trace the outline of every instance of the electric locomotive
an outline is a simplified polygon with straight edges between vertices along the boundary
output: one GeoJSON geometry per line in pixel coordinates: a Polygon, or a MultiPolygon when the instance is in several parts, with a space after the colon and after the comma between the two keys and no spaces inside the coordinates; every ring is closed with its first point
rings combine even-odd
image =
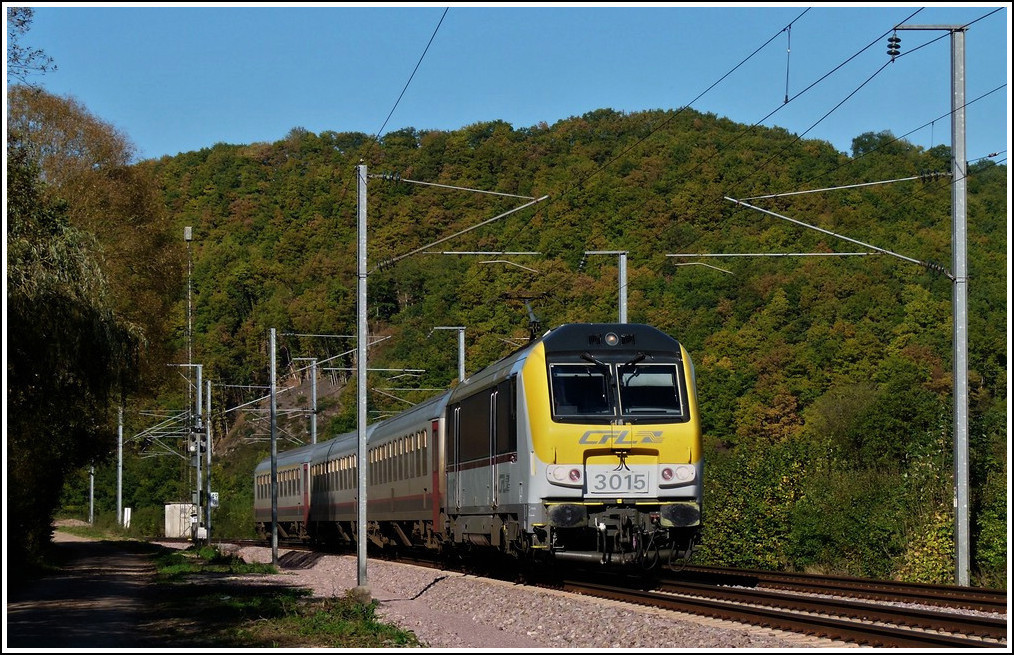
{"type": "Polygon", "coordinates": [[[553,559],[648,566],[689,558],[700,534],[702,489],[701,438],[692,360],[680,343],[655,328],[638,324],[567,324],[550,331],[525,348],[469,378],[452,391],[447,408],[447,522],[456,542],[488,543],[513,552],[540,555],[553,559]]]}
{"type": "MultiPolygon", "coordinates": [[[[700,536],[703,463],[693,362],[681,343],[647,324],[566,324],[549,331],[517,351],[460,382],[456,387],[368,429],[367,536],[375,547],[482,552],[547,561],[562,560],[648,567],[688,560],[700,536]]],[[[356,433],[349,433],[315,446],[309,461],[308,535],[323,541],[355,541],[357,489],[356,433]]]]}

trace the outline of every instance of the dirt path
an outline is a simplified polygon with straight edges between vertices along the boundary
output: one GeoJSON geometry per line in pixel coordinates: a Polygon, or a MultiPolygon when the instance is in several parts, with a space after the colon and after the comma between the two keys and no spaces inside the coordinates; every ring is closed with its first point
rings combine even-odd
{"type": "Polygon", "coordinates": [[[154,570],[150,555],[140,550],[134,551],[129,542],[94,541],[78,539],[58,531],[54,537],[54,546],[67,563],[62,571],[15,589],[5,588],[6,604],[4,650],[24,648],[146,648],[166,645],[145,631],[142,626],[155,618],[152,577],[154,570]]]}

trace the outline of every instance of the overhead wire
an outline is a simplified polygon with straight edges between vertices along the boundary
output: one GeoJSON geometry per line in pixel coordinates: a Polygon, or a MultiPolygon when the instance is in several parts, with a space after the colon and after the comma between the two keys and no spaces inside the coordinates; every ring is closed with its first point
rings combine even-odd
{"type": "MultiPolygon", "coordinates": [[[[790,103],[807,93],[865,52],[882,41],[885,36],[893,32],[892,28],[879,35],[864,47],[853,54],[790,98],[790,103]]],[[[815,123],[810,126],[803,134],[807,133],[826,118],[885,69],[891,61],[890,60],[871,75],[858,87],[854,89],[843,99],[815,123]]],[[[754,168],[752,173],[743,179],[748,180],[760,172],[776,157],[780,156],[787,148],[801,139],[802,135],[798,136],[776,153],[767,159],[761,166],[754,168]]],[[[783,103],[754,123],[736,139],[726,144],[726,147],[748,133],[783,109],[787,103],[783,103]]],[[[904,20],[910,20],[922,10],[920,9],[907,16],[904,20]]]]}
{"type": "MultiPolygon", "coordinates": [[[[547,204],[551,205],[561,201],[573,191],[582,189],[589,180],[636,148],[675,119],[681,113],[703,97],[765,48],[781,34],[790,28],[792,24],[797,21],[808,12],[810,8],[806,8],[784,28],[772,36],[765,42],[695,97],[689,104],[681,108],[657,125],[650,129],[647,134],[611,158],[564,189],[560,194],[556,194],[550,197],[547,204]]],[[[526,231],[536,214],[533,213],[518,229],[518,233],[526,231]]],[[[505,237],[509,244],[512,237],[505,237]]]]}
{"type": "MultiPolygon", "coordinates": [[[[763,50],[780,35],[791,30],[792,25],[808,13],[810,8],[808,7],[785,26],[719,78],[687,104],[666,118],[662,122],[655,126],[644,136],[608,160],[567,187],[560,194],[556,194],[548,201],[550,205],[561,201],[574,191],[582,189],[589,180],[625,156],[674,120],[681,113],[690,107],[763,50]]],[[[792,98],[786,101],[788,102],[800,96],[849,61],[850,58],[792,98]]],[[[534,215],[520,227],[518,231],[524,231],[533,219],[534,215]]],[[[777,109],[761,120],[765,120],[778,111],[777,109]]],[[[918,13],[918,11],[910,15],[906,20],[918,13]]],[[[853,58],[863,51],[859,52],[853,58]]]]}
{"type": "MultiPolygon", "coordinates": [[[[850,98],[886,68],[886,64],[873,74],[864,82],[841,101],[833,108],[825,114],[805,131],[799,135],[790,143],[785,145],[779,152],[774,154],[762,165],[755,168],[751,174],[744,179],[744,181],[755,175],[766,168],[768,164],[787,150],[792,144],[797,142],[801,139],[811,130],[817,125],[824,120],[840,107],[850,98]]],[[[793,99],[797,98],[808,91],[821,81],[829,76],[860,54],[874,45],[882,39],[882,35],[831,71],[794,96],[790,99],[786,92],[786,103],[793,99]]],[[[932,190],[932,186],[928,184],[924,184],[915,191],[909,194],[909,197],[914,199],[917,194],[924,194],[928,193],[932,190]]],[[[911,54],[916,51],[933,43],[946,35],[936,38],[912,50],[907,51],[905,54],[911,54]]],[[[723,149],[733,143],[758,125],[756,124],[749,129],[743,132],[734,140],[724,145],[723,149]]],[[[777,108],[760,121],[758,123],[768,119],[783,107],[784,103],[781,107],[777,108]]],[[[999,10],[994,11],[967,24],[965,27],[985,18],[999,10]]],[[[850,164],[854,164],[856,160],[871,153],[863,153],[863,155],[850,161],[850,164]]],[[[826,171],[820,175],[815,177],[826,177],[830,172],[826,171]]],[[[917,11],[904,20],[909,20],[919,12],[917,11]]],[[[638,206],[642,207],[651,199],[647,199],[638,206]]],[[[644,141],[642,138],[634,147],[644,141]]],[[[616,158],[613,159],[605,165],[611,164],[616,158]]],[[[785,83],[788,87],[788,75],[785,83]]],[[[894,30],[888,30],[885,34],[889,33],[894,30]]],[[[596,175],[601,169],[595,171],[596,175]]],[[[697,167],[703,166],[703,162],[697,167]]],[[[786,30],[791,29],[791,25],[786,30]]],[[[712,158],[718,155],[716,153],[712,158]]],[[[981,98],[988,94],[984,94],[981,98]]],[[[890,63],[893,62],[893,57],[890,63]]],[[[972,103],[965,103],[967,105],[972,103]]]]}
{"type": "MultiPolygon", "coordinates": [[[[755,168],[751,174],[740,181],[748,180],[765,169],[769,163],[779,157],[793,144],[797,142],[818,124],[825,119],[860,89],[871,81],[874,77],[885,69],[886,64],[862,84],[806,130],[767,159],[762,165],[755,168]]],[[[790,99],[795,99],[812,88],[818,83],[838,70],[847,63],[863,52],[882,40],[883,36],[895,30],[891,28],[864,48],[838,66],[833,69],[802,91],[790,99]]],[[[807,182],[828,177],[833,172],[854,164],[863,157],[867,156],[887,144],[883,144],[877,148],[864,153],[858,157],[854,157],[848,162],[810,178],[807,182]]],[[[901,57],[912,54],[948,36],[944,34],[903,53],[897,56],[901,57]]],[[[889,143],[895,142],[936,121],[951,115],[953,110],[944,115],[913,130],[900,137],[893,139],[889,143]]],[[[966,29],[970,26],[996,13],[997,9],[963,25],[960,29],[966,29]]],[[[1005,87],[1005,84],[973,100],[965,103],[966,107],[1005,87]]],[[[782,108],[778,107],[758,122],[764,122],[782,108]]],[[[909,20],[919,13],[921,9],[906,17],[905,21],[909,20]]]]}
{"type": "MultiPolygon", "coordinates": [[[[379,143],[385,129],[397,108],[400,104],[434,41],[450,8],[446,6],[416,64],[397,98],[377,133],[371,137],[374,143],[379,143]]],[[[342,192],[338,200],[338,207],[344,206],[344,202],[354,184],[355,178],[348,178],[342,189],[342,192]]]]}
{"type": "MultiPolygon", "coordinates": [[[[658,125],[654,127],[643,137],[578,180],[578,182],[569,188],[582,187],[587,180],[597,175],[640,145],[674,120],[681,113],[689,108],[764,49],[782,33],[791,28],[792,24],[801,19],[810,9],[807,8],[795,18],[784,28],[772,36],[760,46],[724,74],[688,103],[677,110],[658,125]]],[[[566,190],[561,196],[568,194],[566,190]]]]}
{"type": "MultiPolygon", "coordinates": [[[[766,167],[770,162],[779,157],[790,147],[803,138],[803,137],[840,107],[866,85],[874,78],[886,69],[886,67],[895,61],[895,59],[909,55],[947,36],[943,35],[906,52],[890,60],[874,73],[830,110],[819,119],[808,127],[807,129],[799,134],[791,141],[769,157],[761,166],[757,167],[751,175],[743,179],[746,180],[755,175],[766,167]]],[[[947,114],[921,126],[915,130],[906,133],[906,136],[944,117],[949,116],[951,112],[947,114]]],[[[830,171],[826,171],[810,179],[819,179],[827,175],[830,171]]],[[[848,163],[850,165],[862,157],[857,157],[848,163]]],[[[773,112],[760,121],[765,120],[776,112],[773,112]]],[[[842,166],[833,168],[832,171],[842,168],[842,166]]],[[[864,50],[868,49],[871,46],[867,46],[864,50]]],[[[797,97],[802,94],[797,94],[797,97]]],[[[875,40],[871,45],[876,42],[875,40]]],[[[878,40],[883,38],[882,36],[878,40]]],[[[898,139],[893,140],[897,141],[898,139]]]]}
{"type": "MultiPolygon", "coordinates": [[[[792,144],[797,142],[817,125],[825,119],[864,86],[870,82],[875,76],[884,70],[886,64],[853,91],[849,95],[792,141],[766,160],[762,166],[756,167],[751,175],[743,179],[746,180],[760,172],[773,160],[786,151],[792,144]]],[[[878,43],[888,34],[894,31],[893,27],[872,41],[866,46],[842,62],[789,99],[789,102],[798,98],[809,91],[821,82],[839,70],[864,52],[878,43]]],[[[784,107],[783,103],[751,126],[738,137],[727,143],[722,148],[728,147],[757,126],[770,118],[784,107]]],[[[948,36],[944,34],[903,53],[898,57],[905,57],[948,36]]],[[[970,26],[1000,11],[999,8],[963,25],[961,29],[966,29],[970,26]]],[[[1006,86],[1005,84],[972,101],[966,102],[965,107],[1006,86]]],[[[808,180],[819,179],[836,170],[843,168],[840,166],[808,180]]],[[[923,10],[919,9],[906,17],[902,22],[910,20],[923,10]]],[[[907,136],[931,123],[927,123],[920,127],[905,134],[907,136]]],[[[862,157],[855,157],[846,165],[850,165],[862,157]]],[[[934,120],[939,120],[950,115],[952,111],[934,120]]],[[[699,168],[717,154],[697,167],[699,168]]],[[[892,142],[899,140],[895,138],[892,142]]]]}
{"type": "MultiPolygon", "coordinates": [[[[791,27],[811,9],[807,8],[783,28],[727,72],[702,92],[687,105],[681,108],[651,129],[649,133],[589,173],[580,178],[551,200],[550,204],[560,201],[576,189],[582,189],[587,181],[616,162],[667,125],[683,111],[691,106],[767,46],[782,33],[787,33],[791,40],[791,27]]],[[[790,98],[788,94],[788,62],[786,69],[786,99],[782,105],[751,126],[755,127],[775,114],[786,104],[799,97],[827,78],[860,54],[880,41],[884,37],[883,34],[868,45],[790,98]]],[[[449,8],[446,8],[406,84],[375,138],[379,138],[408,88],[438,32],[449,8]]],[[[808,132],[860,89],[856,89],[841,103],[808,128],[808,132]]],[[[966,27],[999,11],[996,10],[968,23],[966,27]]],[[[909,20],[921,11],[919,8],[903,20],[909,20]]],[[[724,145],[731,145],[735,140],[724,145]]],[[[703,161],[698,167],[703,166],[703,161]]]]}
{"type": "Polygon", "coordinates": [[[450,7],[446,7],[418,61],[416,65],[405,84],[395,103],[381,127],[378,131],[374,138],[378,141],[391,117],[398,106],[413,79],[435,38],[450,7]]]}
{"type": "MultiPolygon", "coordinates": [[[[810,9],[806,8],[783,28],[773,35],[766,41],[696,96],[691,102],[672,113],[658,124],[652,127],[646,135],[564,189],[564,191],[550,198],[547,205],[551,205],[561,201],[575,191],[584,189],[587,182],[600,173],[638,147],[673,121],[683,112],[703,97],[768,46],[781,34],[791,29],[792,24],[800,20],[810,9]]],[[[515,231],[515,236],[504,235],[505,242],[509,244],[521,234],[527,232],[530,225],[538,214],[533,212],[515,231]]],[[[646,201],[639,206],[645,205],[646,201]]]]}
{"type": "MultiPolygon", "coordinates": [[[[872,149],[852,158],[846,163],[812,177],[808,181],[825,178],[835,171],[853,165],[861,159],[891,144],[902,140],[909,135],[953,114],[955,110],[951,110],[943,115],[916,128],[901,136],[892,139],[872,149]]],[[[960,180],[951,180],[938,183],[934,178],[933,183],[920,185],[899,199],[896,206],[907,204],[927,195],[941,186],[949,186],[960,180]]],[[[790,143],[784,146],[754,171],[747,179],[766,167],[768,163],[777,158],[835,110],[857,91],[871,80],[872,75],[869,79],[804,132],[800,134],[790,143]]],[[[892,63],[897,58],[912,54],[948,36],[944,34],[892,58],[888,63],[892,63]]],[[[1007,86],[1004,84],[964,104],[961,110],[1007,86]]],[[[964,25],[959,29],[964,29],[998,11],[996,10],[964,25]]],[[[886,68],[885,64],[874,76],[886,68]]],[[[971,173],[966,172],[964,177],[968,177],[971,173]]]]}
{"type": "MultiPolygon", "coordinates": [[[[378,143],[383,132],[404,96],[428,52],[448,12],[450,7],[445,7],[443,12],[426,45],[417,62],[395,102],[377,133],[371,137],[373,142],[378,143]]],[[[353,186],[354,178],[349,178],[342,190],[342,193],[338,201],[338,205],[342,206],[349,191],[353,186]]]]}
{"type": "MultiPolygon", "coordinates": [[[[892,144],[896,143],[934,123],[952,115],[955,110],[951,110],[944,114],[912,129],[908,132],[890,139],[872,148],[852,157],[849,161],[829,169],[804,180],[800,183],[804,185],[813,181],[825,178],[834,172],[853,165],[862,159],[892,144]]],[[[966,108],[1006,87],[1006,83],[965,103],[962,108],[966,108]]]]}
{"type": "MultiPolygon", "coordinates": [[[[904,134],[881,143],[874,147],[851,159],[847,162],[806,180],[803,184],[826,177],[835,171],[852,165],[856,162],[904,139],[911,134],[920,130],[934,122],[950,116],[954,112],[951,111],[904,134]]],[[[940,186],[949,186],[961,180],[972,176],[974,172],[966,169],[965,176],[950,180],[935,181],[921,185],[899,199],[898,203],[905,203],[916,200],[927,195],[940,186]]],[[[1005,87],[1004,84],[966,103],[965,107],[990,95],[1005,87]]],[[[971,162],[987,159],[1002,153],[1002,151],[970,159],[971,162]]]]}

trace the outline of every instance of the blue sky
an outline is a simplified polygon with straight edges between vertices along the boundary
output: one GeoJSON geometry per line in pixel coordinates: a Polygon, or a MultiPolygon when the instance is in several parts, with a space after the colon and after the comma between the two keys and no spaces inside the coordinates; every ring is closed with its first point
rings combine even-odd
{"type": "Polygon", "coordinates": [[[691,6],[684,4],[427,3],[291,4],[27,4],[35,9],[34,21],[22,44],[46,51],[58,69],[30,79],[54,94],[72,96],[97,117],[121,130],[136,146],[139,158],[154,158],[224,144],[280,141],[294,126],[309,130],[382,134],[404,128],[453,130],[479,122],[503,120],[518,128],[547,124],[605,107],[627,112],[688,106],[742,123],[781,127],[805,138],[821,139],[848,153],[856,135],[886,130],[924,147],[951,143],[951,38],[945,29],[899,31],[902,54],[890,63],[886,40],[895,26],[969,26],[965,34],[966,153],[970,161],[998,152],[993,161],[1005,161],[1009,144],[1011,27],[1008,3],[974,3],[950,5],[882,4],[867,6],[733,3],[691,6]]]}

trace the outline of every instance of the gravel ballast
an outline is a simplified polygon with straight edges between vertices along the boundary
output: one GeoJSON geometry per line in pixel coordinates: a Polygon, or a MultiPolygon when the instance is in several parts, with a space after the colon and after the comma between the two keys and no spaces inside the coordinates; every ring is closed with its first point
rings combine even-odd
{"type": "MultiPolygon", "coordinates": [[[[616,602],[387,561],[367,559],[366,580],[372,599],[379,600],[378,619],[414,633],[428,648],[544,649],[549,648],[628,649],[777,648],[843,648],[852,644],[685,614],[638,607],[616,602]]],[[[280,576],[272,576],[279,583],[308,589],[317,597],[340,597],[358,585],[358,561],[355,556],[341,555],[307,556],[279,549],[280,576]]],[[[271,548],[243,546],[235,553],[248,562],[271,563],[271,548]]]]}

